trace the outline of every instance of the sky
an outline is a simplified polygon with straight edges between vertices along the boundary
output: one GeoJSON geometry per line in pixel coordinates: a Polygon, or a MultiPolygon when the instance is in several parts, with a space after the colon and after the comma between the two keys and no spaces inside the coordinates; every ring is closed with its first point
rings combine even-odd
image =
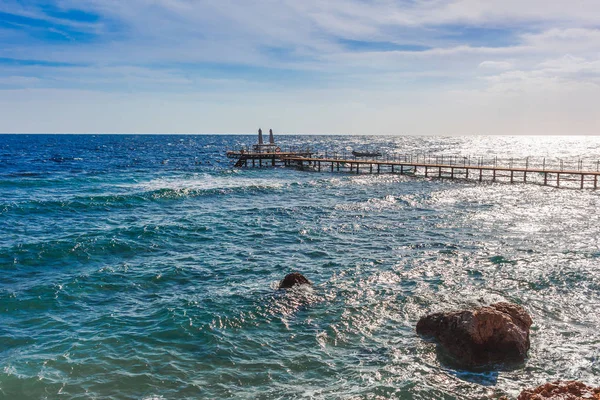
{"type": "Polygon", "coordinates": [[[253,133],[260,127],[280,133],[431,135],[510,134],[600,134],[600,0],[587,0],[103,0],[0,0],[0,133],[253,133]]]}

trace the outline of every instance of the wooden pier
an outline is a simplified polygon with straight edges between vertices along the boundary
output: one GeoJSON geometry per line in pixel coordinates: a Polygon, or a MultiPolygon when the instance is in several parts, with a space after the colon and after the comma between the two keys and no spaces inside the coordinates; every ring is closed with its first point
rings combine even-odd
{"type": "Polygon", "coordinates": [[[397,173],[403,175],[420,176],[428,178],[453,179],[514,183],[535,183],[548,186],[584,189],[598,189],[599,171],[576,169],[565,169],[529,167],[519,167],[462,163],[464,164],[399,160],[364,160],[353,158],[286,156],[281,158],[285,166],[322,171],[336,172],[341,171],[358,174],[363,173],[397,173]]]}
{"type": "Polygon", "coordinates": [[[578,160],[577,169],[566,167],[562,160],[554,167],[546,163],[546,157],[541,163],[527,158],[520,164],[511,159],[502,161],[495,157],[492,161],[481,157],[447,156],[434,154],[401,155],[393,154],[382,157],[380,152],[352,152],[353,157],[338,153],[319,155],[307,148],[289,148],[282,150],[275,142],[272,130],[269,131],[269,143],[264,143],[261,129],[258,129],[258,143],[235,151],[227,151],[227,157],[237,159],[235,167],[285,166],[322,172],[347,172],[356,174],[365,173],[373,174],[390,173],[419,177],[443,179],[459,179],[483,182],[484,181],[514,183],[533,183],[560,188],[597,189],[600,172],[600,159],[591,165],[595,165],[595,171],[591,168],[585,169],[583,160],[578,160]]]}

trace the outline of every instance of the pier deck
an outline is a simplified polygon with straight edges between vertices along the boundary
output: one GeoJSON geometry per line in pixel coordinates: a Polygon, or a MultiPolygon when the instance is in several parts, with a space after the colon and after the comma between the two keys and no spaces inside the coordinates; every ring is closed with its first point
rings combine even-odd
{"type": "Polygon", "coordinates": [[[471,164],[416,162],[411,161],[354,159],[323,157],[283,156],[284,165],[302,168],[306,166],[318,171],[347,171],[351,173],[381,173],[388,172],[444,179],[462,179],[484,181],[519,182],[543,184],[558,187],[587,188],[597,189],[600,171],[529,167],[519,167],[471,164]]]}
{"type": "Polygon", "coordinates": [[[326,153],[319,156],[308,147],[289,147],[283,150],[275,142],[272,130],[269,131],[269,143],[264,143],[261,129],[258,129],[258,144],[227,152],[226,157],[237,159],[234,167],[256,167],[281,165],[303,169],[307,167],[313,170],[348,171],[352,173],[395,173],[443,179],[460,179],[485,181],[536,183],[554,187],[589,188],[597,189],[600,172],[600,159],[592,164],[597,170],[585,169],[583,160],[578,160],[577,169],[564,168],[563,160],[559,160],[559,168],[547,167],[546,158],[540,163],[530,163],[530,157],[525,159],[525,167],[515,166],[513,159],[501,161],[495,156],[492,162],[484,157],[459,157],[455,155],[417,154],[416,158],[410,155],[387,154],[384,159],[381,152],[360,152],[352,151],[354,158],[348,158],[345,153],[326,153]],[[503,161],[509,165],[500,165],[503,161]]]}

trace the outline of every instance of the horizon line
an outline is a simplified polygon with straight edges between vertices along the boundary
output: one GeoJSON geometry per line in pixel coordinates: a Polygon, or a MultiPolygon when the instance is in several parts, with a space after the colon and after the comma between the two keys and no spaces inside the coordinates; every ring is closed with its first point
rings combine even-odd
{"type": "MultiPolygon", "coordinates": [[[[569,137],[573,137],[600,136],[600,133],[563,133],[559,134],[553,133],[538,133],[516,134],[511,133],[501,134],[495,133],[491,134],[483,133],[475,133],[453,134],[448,133],[438,134],[428,134],[411,133],[407,134],[401,133],[396,134],[384,133],[375,134],[371,133],[292,133],[286,132],[278,133],[274,132],[274,135],[283,136],[403,136],[412,137],[416,136],[427,137],[450,137],[473,136],[541,136],[556,137],[560,136],[569,137]]],[[[117,133],[113,132],[101,133],[95,132],[0,132],[0,135],[88,135],[92,136],[97,135],[117,135],[124,136],[128,135],[149,136],[158,135],[169,136],[225,136],[229,135],[242,136],[255,136],[259,132],[247,133],[238,133],[234,132],[228,133],[209,133],[205,132],[199,133],[192,133],[188,132],[184,133],[146,132],[147,133],[133,132],[121,132],[117,133]]]]}

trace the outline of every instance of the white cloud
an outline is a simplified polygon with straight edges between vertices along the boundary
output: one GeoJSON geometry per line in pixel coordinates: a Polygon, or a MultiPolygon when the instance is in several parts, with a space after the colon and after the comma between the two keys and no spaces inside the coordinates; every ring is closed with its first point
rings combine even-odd
{"type": "Polygon", "coordinates": [[[523,42],[527,45],[544,51],[550,53],[593,54],[597,56],[600,54],[600,29],[589,29],[573,28],[563,29],[553,28],[545,31],[523,35],[523,42]]]}
{"type": "Polygon", "coordinates": [[[478,67],[483,69],[500,70],[508,70],[513,68],[513,64],[511,62],[503,61],[484,61],[480,63],[478,67]]]}
{"type": "Polygon", "coordinates": [[[568,121],[578,127],[598,127],[596,113],[589,108],[589,102],[598,102],[600,30],[596,28],[600,7],[598,0],[519,0],[492,1],[474,0],[328,0],[197,1],[187,0],[60,0],[58,7],[83,9],[101,15],[99,22],[73,22],[50,17],[33,3],[5,0],[0,9],[99,34],[98,41],[50,43],[38,39],[27,42],[2,29],[0,33],[0,57],[79,64],[70,66],[26,65],[0,66],[0,84],[39,89],[18,91],[0,90],[0,131],[15,130],[23,121],[24,109],[45,116],[26,123],[27,130],[45,130],[39,120],[66,131],[222,131],[219,126],[227,120],[225,131],[238,131],[263,115],[278,118],[293,131],[318,132],[365,132],[374,122],[382,133],[526,133],[521,124],[537,101],[540,107],[528,115],[548,132],[563,133],[568,121]],[[424,51],[390,50],[366,46],[357,51],[340,39],[358,41],[423,46],[424,51]],[[207,75],[198,65],[226,65],[218,75],[207,75]],[[476,36],[487,28],[504,37],[497,41],[476,36]],[[571,103],[565,108],[577,119],[560,110],[561,98],[571,103]],[[276,78],[277,71],[285,70],[291,77],[276,78]],[[462,33],[460,27],[472,28],[474,33],[462,33]],[[239,115],[235,122],[225,115],[239,115]],[[175,118],[163,118],[166,112],[175,118]],[[306,122],[306,115],[316,116],[306,122]],[[201,119],[195,111],[202,109],[201,119]]]}
{"type": "Polygon", "coordinates": [[[574,57],[568,55],[558,59],[548,60],[539,64],[534,68],[527,70],[513,70],[485,78],[490,84],[489,91],[494,92],[512,92],[519,93],[534,88],[548,90],[554,92],[564,90],[570,91],[583,88],[598,91],[598,100],[600,100],[600,60],[588,61],[586,59],[574,57]]]}
{"type": "Polygon", "coordinates": [[[595,0],[578,0],[574,1],[558,0],[549,1],[545,0],[512,0],[496,1],[474,0],[435,0],[420,3],[418,23],[427,24],[454,23],[463,23],[505,25],[513,26],[525,22],[531,22],[551,24],[575,22],[581,24],[594,26],[598,23],[595,16],[600,10],[600,4],[595,0]]]}

